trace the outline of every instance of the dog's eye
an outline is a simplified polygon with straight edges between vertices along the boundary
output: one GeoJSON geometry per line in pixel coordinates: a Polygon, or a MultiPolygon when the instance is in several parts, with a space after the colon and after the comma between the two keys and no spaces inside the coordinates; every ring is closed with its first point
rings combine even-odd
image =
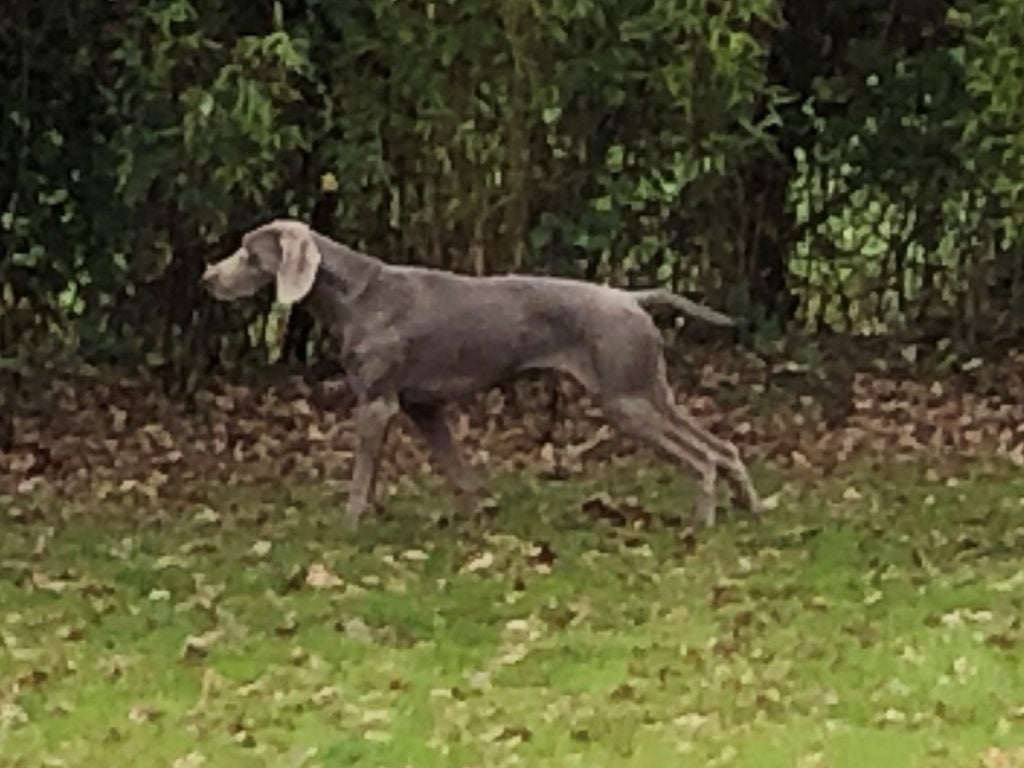
{"type": "Polygon", "coordinates": [[[252,251],[246,250],[244,260],[248,266],[258,266],[258,257],[256,253],[252,251]]]}

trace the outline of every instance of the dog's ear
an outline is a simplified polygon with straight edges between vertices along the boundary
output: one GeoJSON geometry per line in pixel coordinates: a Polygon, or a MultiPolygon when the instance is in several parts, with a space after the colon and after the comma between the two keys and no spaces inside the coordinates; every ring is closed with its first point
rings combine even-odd
{"type": "Polygon", "coordinates": [[[303,223],[292,221],[274,221],[247,234],[243,239],[243,248],[256,257],[262,270],[275,276],[276,292],[278,302],[282,304],[292,304],[304,298],[312,288],[322,259],[322,255],[308,227],[303,223]]]}
{"type": "Polygon", "coordinates": [[[287,227],[280,230],[281,259],[276,274],[276,290],[278,302],[282,304],[292,304],[304,298],[312,288],[322,259],[321,253],[308,228],[304,227],[287,227]]]}

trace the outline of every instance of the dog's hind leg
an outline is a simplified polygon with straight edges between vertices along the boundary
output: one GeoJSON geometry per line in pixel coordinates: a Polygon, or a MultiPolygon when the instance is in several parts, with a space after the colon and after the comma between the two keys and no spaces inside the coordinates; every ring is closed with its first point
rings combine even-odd
{"type": "Polygon", "coordinates": [[[731,442],[715,435],[702,425],[685,407],[675,402],[666,380],[656,385],[658,391],[652,392],[652,400],[659,411],[671,425],[671,431],[675,438],[685,445],[697,445],[707,447],[715,456],[720,467],[723,471],[723,478],[730,488],[735,499],[749,512],[756,515],[762,512],[762,503],[736,446],[731,442]]]}
{"type": "Polygon", "coordinates": [[[676,407],[671,415],[666,416],[671,421],[673,435],[684,444],[703,444],[711,447],[719,466],[723,471],[723,478],[729,487],[735,500],[752,515],[759,515],[763,510],[763,505],[750,477],[749,473],[734,444],[716,437],[699,424],[694,417],[683,408],[676,407]]]}
{"type": "Polygon", "coordinates": [[[677,439],[671,424],[646,396],[641,395],[618,395],[603,401],[603,410],[609,421],[626,435],[653,448],[660,454],[693,472],[698,478],[698,493],[696,507],[696,516],[699,523],[709,527],[715,523],[715,488],[718,458],[711,450],[695,441],[689,442],[677,439]]]}

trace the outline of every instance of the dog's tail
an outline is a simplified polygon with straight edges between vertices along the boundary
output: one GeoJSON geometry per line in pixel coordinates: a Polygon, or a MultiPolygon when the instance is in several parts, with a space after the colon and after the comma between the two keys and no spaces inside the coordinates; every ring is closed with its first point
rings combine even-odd
{"type": "Polygon", "coordinates": [[[712,324],[722,326],[736,326],[736,321],[732,318],[697,302],[663,288],[629,291],[630,295],[644,308],[655,306],[669,306],[685,314],[712,324]]]}

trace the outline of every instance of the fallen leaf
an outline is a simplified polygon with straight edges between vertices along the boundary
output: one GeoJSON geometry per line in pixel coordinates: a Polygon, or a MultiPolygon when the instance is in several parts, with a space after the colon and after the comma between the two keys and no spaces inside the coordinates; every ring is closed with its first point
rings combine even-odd
{"type": "Polygon", "coordinates": [[[486,551],[472,558],[462,567],[461,572],[466,572],[470,573],[477,572],[490,568],[494,563],[496,559],[491,551],[486,551]]]}
{"type": "Polygon", "coordinates": [[[305,580],[306,584],[316,589],[330,589],[339,587],[344,585],[343,580],[328,570],[327,566],[319,562],[311,564],[307,571],[305,580]]]}
{"type": "Polygon", "coordinates": [[[275,628],[275,634],[286,637],[294,635],[298,628],[298,624],[295,611],[289,612],[275,628]]]}
{"type": "Polygon", "coordinates": [[[1024,749],[1019,748],[1015,749],[1007,749],[994,747],[990,747],[981,753],[980,758],[980,762],[983,768],[1024,768],[1024,749]]]}
{"type": "Polygon", "coordinates": [[[17,704],[11,701],[0,701],[0,732],[20,726],[29,722],[29,718],[27,712],[17,704]]]}
{"type": "Polygon", "coordinates": [[[353,617],[341,623],[341,628],[346,635],[357,641],[362,642],[369,643],[373,641],[373,636],[371,630],[361,618],[357,617],[353,617]]]}
{"type": "Polygon", "coordinates": [[[221,522],[221,517],[215,510],[208,506],[204,506],[199,511],[194,518],[197,523],[208,525],[212,525],[221,522]]]}
{"type": "Polygon", "coordinates": [[[221,630],[212,630],[200,635],[191,635],[186,638],[183,644],[181,655],[184,660],[189,661],[205,658],[214,644],[222,637],[223,633],[221,630]]]}
{"type": "Polygon", "coordinates": [[[250,551],[253,556],[261,559],[265,557],[271,552],[272,546],[272,542],[265,540],[261,540],[254,543],[251,548],[250,551]]]}
{"type": "Polygon", "coordinates": [[[142,724],[158,720],[164,714],[161,710],[151,707],[136,705],[131,708],[128,715],[128,719],[135,724],[142,724]]]}
{"type": "Polygon", "coordinates": [[[207,758],[201,753],[197,751],[192,751],[186,755],[175,760],[172,764],[172,768],[199,768],[207,763],[207,758]]]}
{"type": "Polygon", "coordinates": [[[39,572],[33,572],[32,577],[32,582],[35,587],[39,589],[57,594],[61,594],[71,586],[71,582],[63,579],[52,579],[47,574],[39,572]]]}

